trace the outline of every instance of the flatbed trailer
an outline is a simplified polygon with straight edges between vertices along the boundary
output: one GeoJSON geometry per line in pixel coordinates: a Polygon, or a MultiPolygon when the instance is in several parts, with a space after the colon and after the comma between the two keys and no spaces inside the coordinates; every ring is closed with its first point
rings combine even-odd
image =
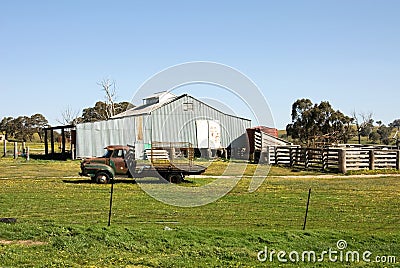
{"type": "Polygon", "coordinates": [[[170,182],[179,183],[183,180],[185,176],[194,175],[199,175],[205,172],[206,167],[199,165],[193,164],[191,160],[187,163],[183,163],[171,162],[170,160],[163,158],[159,158],[153,159],[156,151],[150,151],[150,160],[151,164],[138,163],[135,159],[134,151],[131,146],[131,149],[127,151],[125,158],[126,163],[133,176],[140,177],[152,175],[157,177],[161,177],[160,176],[170,182]]]}

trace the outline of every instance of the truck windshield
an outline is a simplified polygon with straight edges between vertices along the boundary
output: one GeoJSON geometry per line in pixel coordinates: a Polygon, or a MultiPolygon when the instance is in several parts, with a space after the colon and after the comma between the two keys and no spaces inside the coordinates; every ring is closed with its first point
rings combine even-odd
{"type": "Polygon", "coordinates": [[[106,158],[110,158],[113,152],[112,150],[107,150],[103,156],[101,157],[106,158]]]}

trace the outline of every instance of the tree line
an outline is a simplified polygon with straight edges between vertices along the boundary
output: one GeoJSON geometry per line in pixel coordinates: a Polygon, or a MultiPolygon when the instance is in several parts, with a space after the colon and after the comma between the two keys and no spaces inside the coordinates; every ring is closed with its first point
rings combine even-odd
{"type": "Polygon", "coordinates": [[[35,114],[31,116],[20,116],[16,118],[10,117],[5,117],[1,120],[0,125],[0,132],[4,133],[6,140],[10,139],[11,137],[17,140],[28,141],[32,141],[34,134],[37,133],[41,141],[43,140],[43,130],[48,124],[48,120],[41,114],[35,114]]]}
{"type": "MultiPolygon", "coordinates": [[[[104,92],[105,101],[99,101],[95,103],[94,107],[90,107],[83,109],[81,116],[73,112],[69,107],[62,111],[61,116],[63,118],[56,120],[63,125],[75,125],[81,123],[93,122],[107,120],[113,116],[134,107],[130,102],[116,102],[116,82],[109,79],[104,79],[97,83],[101,88],[101,91],[104,92]]],[[[20,116],[16,118],[10,117],[4,117],[0,123],[0,134],[5,134],[6,141],[12,138],[15,140],[28,141],[32,141],[36,133],[42,143],[44,136],[43,128],[50,127],[47,119],[43,115],[38,113],[31,116],[20,116]]]]}
{"type": "MultiPolygon", "coordinates": [[[[11,117],[4,117],[0,123],[0,135],[2,132],[5,136],[6,140],[13,139],[23,141],[33,141],[35,133],[37,134],[41,142],[43,142],[44,134],[43,128],[50,127],[47,119],[43,115],[38,113],[31,116],[20,116],[15,118],[11,117]]],[[[128,102],[113,103],[113,113],[110,113],[107,102],[97,101],[94,107],[84,108],[81,116],[76,116],[68,109],[62,113],[62,120],[57,120],[64,125],[75,125],[79,123],[93,122],[107,120],[113,115],[120,113],[134,106],[128,102]]]]}
{"type": "Polygon", "coordinates": [[[292,104],[291,116],[292,122],[286,126],[287,135],[299,143],[308,146],[316,146],[337,143],[348,143],[351,138],[358,137],[358,143],[361,143],[361,137],[366,137],[368,141],[375,143],[379,142],[387,145],[394,141],[398,144],[399,138],[398,138],[400,127],[400,119],[395,120],[387,126],[380,121],[375,122],[372,117],[372,113],[362,113],[358,115],[354,111],[351,117],[344,115],[340,110],[334,110],[329,101],[323,101],[318,104],[313,104],[311,100],[307,99],[299,99],[292,104]],[[397,130],[395,135],[391,136],[393,130],[397,130]],[[375,127],[374,123],[378,124],[375,127]]]}

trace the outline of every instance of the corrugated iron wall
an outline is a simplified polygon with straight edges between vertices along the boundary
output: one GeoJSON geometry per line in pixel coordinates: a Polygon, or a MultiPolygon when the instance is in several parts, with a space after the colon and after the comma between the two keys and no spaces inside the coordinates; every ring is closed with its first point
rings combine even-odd
{"type": "Polygon", "coordinates": [[[197,146],[196,127],[196,120],[213,120],[219,122],[221,129],[221,146],[225,148],[229,146],[232,142],[238,138],[243,134],[246,133],[246,129],[250,127],[251,121],[249,120],[225,114],[217,110],[190,96],[184,96],[175,101],[163,106],[160,108],[152,112],[151,118],[153,126],[152,140],[157,141],[190,142],[196,147],[197,146]]]}
{"type": "Polygon", "coordinates": [[[77,157],[99,156],[104,153],[104,149],[102,149],[108,145],[125,144],[134,144],[136,140],[135,138],[136,134],[135,127],[135,117],[128,117],[124,118],[90,123],[77,124],[76,128],[76,153],[77,157]]]}

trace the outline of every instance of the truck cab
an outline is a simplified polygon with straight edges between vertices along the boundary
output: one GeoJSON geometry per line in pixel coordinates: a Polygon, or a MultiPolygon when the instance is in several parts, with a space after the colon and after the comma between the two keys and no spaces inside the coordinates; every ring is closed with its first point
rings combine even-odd
{"type": "Polygon", "coordinates": [[[93,182],[100,183],[108,183],[110,179],[114,178],[117,175],[130,175],[128,167],[125,158],[128,152],[131,148],[127,146],[117,145],[111,145],[106,147],[105,146],[106,151],[104,155],[101,157],[85,158],[81,163],[81,172],[78,174],[82,176],[87,176],[91,177],[93,182]]]}

